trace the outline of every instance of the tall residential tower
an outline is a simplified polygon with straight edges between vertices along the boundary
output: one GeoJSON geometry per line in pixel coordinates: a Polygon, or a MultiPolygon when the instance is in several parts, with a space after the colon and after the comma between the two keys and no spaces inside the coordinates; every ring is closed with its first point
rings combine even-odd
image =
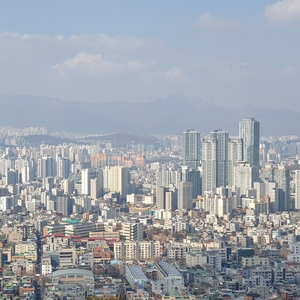
{"type": "Polygon", "coordinates": [[[217,185],[218,187],[222,186],[226,186],[228,182],[228,139],[229,135],[228,132],[226,132],[222,130],[216,130],[210,133],[210,138],[215,139],[217,143],[217,157],[216,172],[217,180],[216,178],[217,185]]]}
{"type": "Polygon", "coordinates": [[[202,152],[202,192],[210,191],[217,187],[223,186],[227,186],[228,182],[228,132],[221,130],[216,130],[211,132],[209,138],[205,138],[202,143],[203,147],[202,152]]]}
{"type": "Polygon", "coordinates": [[[198,168],[200,164],[201,154],[201,134],[195,130],[191,129],[184,132],[184,150],[183,148],[184,155],[183,159],[184,161],[184,165],[187,166],[192,169],[196,169],[198,168]]]}
{"type": "Polygon", "coordinates": [[[250,119],[242,119],[244,120],[239,123],[239,138],[242,139],[243,143],[243,160],[253,166],[256,166],[258,171],[259,167],[259,154],[260,132],[260,123],[253,118],[248,118],[250,119]]]}

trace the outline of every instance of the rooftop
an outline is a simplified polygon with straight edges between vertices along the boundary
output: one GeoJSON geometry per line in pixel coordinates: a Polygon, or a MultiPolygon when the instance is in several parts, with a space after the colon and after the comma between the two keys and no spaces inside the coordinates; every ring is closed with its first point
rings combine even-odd
{"type": "Polygon", "coordinates": [[[76,219],[64,219],[66,220],[62,220],[62,222],[70,224],[76,224],[80,222],[80,220],[76,219]]]}
{"type": "Polygon", "coordinates": [[[163,271],[166,275],[168,277],[178,276],[182,276],[176,268],[171,264],[164,261],[158,261],[157,264],[163,271]]]}
{"type": "Polygon", "coordinates": [[[53,277],[65,276],[70,275],[75,275],[77,274],[86,276],[93,277],[93,272],[91,271],[86,270],[82,269],[61,269],[63,270],[58,270],[54,272],[53,273],[53,277]]]}
{"type": "Polygon", "coordinates": [[[128,269],[132,275],[135,281],[136,280],[142,280],[146,281],[148,280],[147,278],[140,267],[135,265],[134,265],[127,266],[128,269]]]}

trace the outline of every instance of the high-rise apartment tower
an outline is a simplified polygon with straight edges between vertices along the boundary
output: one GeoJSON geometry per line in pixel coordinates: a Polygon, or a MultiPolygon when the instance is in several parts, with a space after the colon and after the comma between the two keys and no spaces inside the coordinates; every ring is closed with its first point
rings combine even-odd
{"type": "Polygon", "coordinates": [[[191,129],[184,132],[184,147],[183,151],[184,155],[183,159],[184,161],[184,165],[190,167],[188,168],[196,169],[198,168],[200,164],[201,154],[201,134],[195,130],[191,129]]]}
{"type": "Polygon", "coordinates": [[[243,143],[243,160],[253,166],[256,166],[258,171],[259,167],[259,154],[260,132],[260,123],[253,118],[248,118],[250,119],[242,119],[244,120],[239,123],[239,138],[242,139],[243,143]]]}

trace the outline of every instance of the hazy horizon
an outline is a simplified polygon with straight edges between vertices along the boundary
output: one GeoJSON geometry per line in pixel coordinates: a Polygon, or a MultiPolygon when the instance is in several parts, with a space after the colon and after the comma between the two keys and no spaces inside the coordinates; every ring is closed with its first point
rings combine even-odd
{"type": "MultiPolygon", "coordinates": [[[[117,101],[98,102],[79,100],[66,100],[62,98],[53,96],[36,95],[24,94],[8,94],[0,93],[0,99],[1,101],[1,97],[9,97],[18,98],[18,97],[31,99],[38,98],[51,99],[55,100],[56,99],[60,100],[64,102],[83,102],[93,104],[98,104],[117,103],[122,102],[132,104],[145,103],[149,103],[161,100],[165,100],[170,98],[177,97],[188,98],[203,101],[209,104],[214,105],[220,107],[235,109],[243,108],[245,106],[253,105],[253,106],[261,108],[268,108],[261,105],[255,105],[251,103],[244,103],[240,105],[235,106],[217,105],[212,101],[208,99],[204,99],[202,95],[195,95],[187,93],[183,93],[177,92],[179,93],[175,93],[165,96],[167,97],[158,97],[154,99],[149,99],[149,101],[141,101],[137,102],[133,101],[121,101],[115,100],[117,101]]],[[[289,109],[292,111],[299,111],[300,109],[299,110],[289,109]]],[[[284,109],[286,108],[281,108],[284,109]]]]}

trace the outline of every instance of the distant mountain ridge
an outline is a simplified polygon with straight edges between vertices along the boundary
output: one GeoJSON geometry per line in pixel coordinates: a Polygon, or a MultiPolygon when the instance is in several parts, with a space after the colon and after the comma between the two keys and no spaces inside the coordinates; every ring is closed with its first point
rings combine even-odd
{"type": "Polygon", "coordinates": [[[271,109],[258,107],[250,104],[236,109],[216,106],[212,103],[201,98],[180,94],[172,95],[163,99],[159,98],[151,102],[143,103],[113,102],[107,103],[69,102],[56,98],[19,95],[13,96],[0,94],[0,126],[12,126],[21,128],[30,126],[39,127],[44,126],[50,131],[65,131],[87,133],[105,133],[114,132],[138,134],[165,133],[180,133],[189,128],[194,128],[203,133],[208,133],[215,129],[221,128],[227,131],[232,135],[238,135],[238,122],[244,118],[252,117],[261,122],[261,134],[277,136],[284,135],[300,135],[300,113],[285,109],[271,109]]]}

